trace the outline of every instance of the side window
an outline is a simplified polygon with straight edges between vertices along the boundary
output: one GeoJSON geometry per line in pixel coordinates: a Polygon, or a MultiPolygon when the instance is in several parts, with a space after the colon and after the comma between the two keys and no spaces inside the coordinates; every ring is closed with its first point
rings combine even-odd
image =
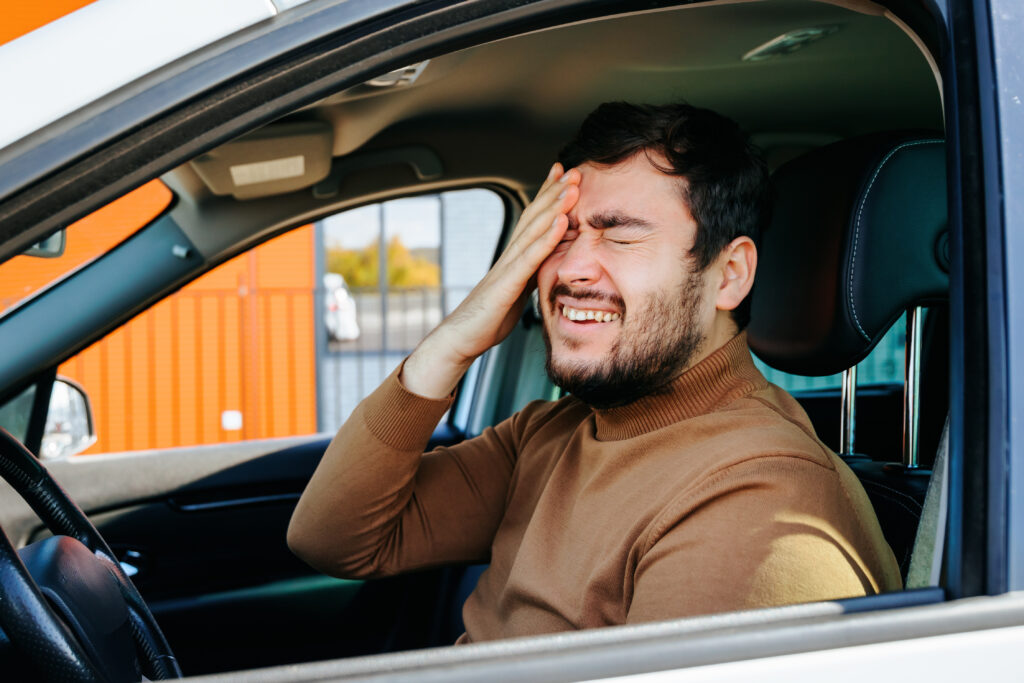
{"type": "Polygon", "coordinates": [[[505,218],[505,207],[499,196],[490,190],[474,189],[408,198],[363,207],[328,218],[319,225],[323,238],[322,308],[325,321],[319,374],[319,420],[322,431],[336,431],[351,412],[446,315],[454,309],[489,269],[505,218]]]}
{"type": "Polygon", "coordinates": [[[290,231],[215,268],[62,364],[57,373],[79,387],[89,398],[96,438],[81,454],[182,447],[335,431],[357,405],[468,292],[489,268],[505,218],[505,206],[498,194],[481,188],[399,199],[357,208],[290,231]]]}
{"type": "Polygon", "coordinates": [[[152,180],[63,229],[64,239],[59,248],[47,258],[18,255],[0,265],[0,318],[23,300],[31,298],[55,282],[114,247],[148,224],[168,208],[173,199],[173,193],[159,180],[152,180]]]}
{"type": "MultiPolygon", "coordinates": [[[[906,327],[906,316],[902,315],[893,325],[868,356],[857,365],[858,371],[857,383],[862,386],[873,384],[903,383],[904,376],[906,327]]],[[[766,379],[791,393],[797,394],[802,391],[839,388],[842,381],[842,374],[817,377],[795,375],[771,368],[755,357],[755,363],[766,379]]]]}

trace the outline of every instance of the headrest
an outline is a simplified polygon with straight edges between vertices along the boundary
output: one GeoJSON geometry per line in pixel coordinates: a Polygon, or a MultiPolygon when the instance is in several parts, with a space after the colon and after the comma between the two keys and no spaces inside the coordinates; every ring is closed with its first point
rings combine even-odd
{"type": "Polygon", "coordinates": [[[948,300],[948,252],[945,153],[942,137],[903,132],[873,134],[822,147],[781,166],[773,176],[776,196],[771,225],[762,238],[754,289],[748,338],[752,350],[769,365],[787,372],[806,375],[825,375],[839,372],[863,360],[903,311],[914,306],[948,300]]]}

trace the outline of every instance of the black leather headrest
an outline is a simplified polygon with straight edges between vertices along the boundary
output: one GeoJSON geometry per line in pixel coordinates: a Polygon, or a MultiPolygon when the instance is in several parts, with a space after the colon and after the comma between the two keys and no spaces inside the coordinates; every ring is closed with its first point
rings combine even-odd
{"type": "Polygon", "coordinates": [[[776,195],[772,223],[763,235],[753,295],[749,342],[755,353],[768,364],[783,371],[806,375],[825,375],[840,372],[863,359],[906,308],[948,299],[948,252],[945,155],[942,138],[914,133],[883,133],[847,140],[820,148],[781,166],[773,176],[776,195]]]}

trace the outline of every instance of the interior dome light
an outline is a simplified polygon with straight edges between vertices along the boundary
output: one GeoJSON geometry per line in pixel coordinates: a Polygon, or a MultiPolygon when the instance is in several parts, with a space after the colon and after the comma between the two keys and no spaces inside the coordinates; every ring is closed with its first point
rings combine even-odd
{"type": "Polygon", "coordinates": [[[391,87],[412,84],[420,75],[429,63],[429,59],[391,71],[373,79],[366,81],[366,85],[377,87],[391,87]]]}
{"type": "Polygon", "coordinates": [[[778,36],[748,52],[742,57],[742,61],[760,61],[779,56],[790,54],[810,44],[837,32],[841,28],[837,25],[827,25],[793,30],[778,36]]]}

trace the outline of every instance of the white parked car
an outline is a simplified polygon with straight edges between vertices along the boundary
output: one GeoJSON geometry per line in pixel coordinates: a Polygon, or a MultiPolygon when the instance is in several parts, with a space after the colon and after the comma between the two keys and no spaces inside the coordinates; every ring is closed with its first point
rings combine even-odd
{"type": "Polygon", "coordinates": [[[323,276],[324,292],[324,321],[329,341],[349,341],[358,339],[360,335],[355,299],[350,292],[342,275],[335,273],[328,273],[323,276]]]}

